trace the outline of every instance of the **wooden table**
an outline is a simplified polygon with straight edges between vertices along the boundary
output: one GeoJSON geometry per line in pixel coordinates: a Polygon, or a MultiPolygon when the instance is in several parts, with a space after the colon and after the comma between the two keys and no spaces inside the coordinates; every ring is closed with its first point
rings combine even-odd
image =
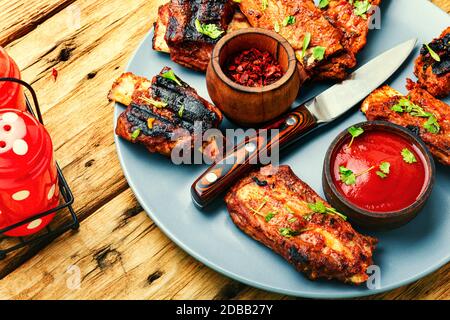
{"type": "MultiPolygon", "coordinates": [[[[105,98],[112,80],[121,74],[136,48],[152,26],[158,5],[167,0],[0,0],[0,45],[4,46],[22,69],[24,79],[31,83],[38,93],[47,126],[54,140],[56,157],[76,197],[75,208],[82,222],[80,231],[65,234],[49,244],[43,243],[10,255],[0,263],[0,299],[253,299],[289,299],[287,297],[254,289],[222,276],[190,257],[167,238],[146,215],[132,194],[122,173],[116,154],[112,131],[113,105],[105,98]],[[58,70],[57,82],[52,79],[52,68],[58,70]]],[[[450,264],[433,274],[413,284],[373,298],[400,299],[450,299],[450,264]]],[[[450,0],[433,0],[443,9],[450,13],[450,0]]]]}

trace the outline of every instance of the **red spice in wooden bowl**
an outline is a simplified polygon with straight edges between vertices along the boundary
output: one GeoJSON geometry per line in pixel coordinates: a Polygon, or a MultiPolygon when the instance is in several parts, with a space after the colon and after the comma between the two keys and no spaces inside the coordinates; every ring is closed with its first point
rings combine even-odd
{"type": "Polygon", "coordinates": [[[229,78],[238,84],[251,87],[258,87],[267,86],[279,80],[284,74],[283,70],[277,60],[267,51],[261,51],[255,48],[251,48],[235,55],[229,59],[225,72],[229,78]]]}

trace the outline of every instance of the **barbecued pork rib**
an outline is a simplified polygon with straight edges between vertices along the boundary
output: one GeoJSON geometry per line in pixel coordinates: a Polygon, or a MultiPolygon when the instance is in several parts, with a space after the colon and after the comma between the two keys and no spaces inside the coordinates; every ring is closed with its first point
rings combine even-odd
{"type": "MultiPolygon", "coordinates": [[[[322,9],[323,12],[327,20],[334,26],[342,31],[344,35],[341,41],[343,45],[346,49],[354,54],[356,54],[362,50],[365,46],[367,41],[367,37],[369,30],[369,21],[368,19],[370,15],[366,13],[363,15],[358,15],[353,4],[346,0],[329,0],[328,5],[322,9]]],[[[373,6],[379,6],[382,0],[369,0],[369,3],[373,6]]]]}
{"type": "Polygon", "coordinates": [[[435,61],[425,44],[422,48],[420,54],[416,61],[415,68],[415,74],[419,80],[418,83],[422,88],[427,90],[432,95],[436,97],[447,97],[450,93],[450,27],[448,27],[441,35],[439,39],[435,39],[428,45],[434,52],[440,56],[439,61],[435,61]]]}
{"type": "Polygon", "coordinates": [[[330,207],[318,194],[297,177],[288,166],[282,166],[277,168],[269,166],[253,172],[241,180],[230,190],[225,199],[229,212],[234,223],[243,231],[254,239],[269,247],[296,267],[297,271],[304,272],[312,280],[322,278],[330,280],[334,279],[348,283],[360,284],[368,280],[367,269],[372,264],[372,256],[377,240],[360,234],[353,229],[351,225],[336,214],[326,214],[313,212],[309,205],[322,202],[326,207],[330,207]]]}
{"type": "Polygon", "coordinates": [[[312,52],[314,47],[320,46],[326,48],[324,59],[335,55],[344,49],[340,41],[341,37],[341,33],[326,20],[322,13],[311,0],[301,0],[293,1],[289,0],[267,1],[267,7],[264,8],[261,0],[241,0],[239,4],[241,11],[245,15],[252,26],[276,31],[288,41],[294,49],[297,57],[306,70],[311,70],[321,62],[313,58],[312,52]],[[302,59],[302,52],[304,36],[308,33],[312,34],[309,46],[304,57],[302,59]],[[283,23],[287,17],[293,17],[292,24],[283,23]]]}
{"type": "Polygon", "coordinates": [[[214,39],[207,35],[202,34],[197,30],[196,23],[197,19],[203,25],[215,25],[220,30],[225,32],[234,12],[233,5],[227,0],[171,0],[169,7],[169,18],[166,32],[165,39],[170,49],[170,54],[173,61],[190,68],[202,71],[206,70],[210,59],[213,47],[217,43],[221,36],[214,39]]]}
{"type": "Polygon", "coordinates": [[[397,112],[391,109],[394,105],[398,104],[400,100],[406,98],[401,93],[386,85],[376,90],[366,98],[362,105],[362,110],[365,114],[368,120],[380,120],[389,121],[398,125],[408,128],[420,136],[436,159],[446,166],[450,165],[450,122],[447,117],[450,112],[450,106],[432,96],[426,91],[420,88],[416,88],[409,92],[408,97],[410,101],[422,108],[426,112],[431,113],[436,119],[439,126],[439,132],[433,133],[426,129],[425,124],[430,118],[415,116],[408,112],[397,112]]]}
{"type": "MultiPolygon", "coordinates": [[[[151,152],[155,152],[170,156],[173,149],[183,143],[188,143],[191,148],[194,141],[194,133],[203,133],[210,128],[217,128],[222,119],[222,114],[217,108],[199,96],[194,89],[178,78],[179,84],[161,75],[171,70],[166,66],[161,72],[150,81],[144,78],[128,73],[123,74],[114,84],[109,94],[108,99],[124,104],[128,107],[119,117],[116,129],[116,134],[131,142],[143,144],[151,152]]],[[[218,147],[215,140],[203,144],[203,153],[211,159],[215,158],[218,153],[218,147]]]]}

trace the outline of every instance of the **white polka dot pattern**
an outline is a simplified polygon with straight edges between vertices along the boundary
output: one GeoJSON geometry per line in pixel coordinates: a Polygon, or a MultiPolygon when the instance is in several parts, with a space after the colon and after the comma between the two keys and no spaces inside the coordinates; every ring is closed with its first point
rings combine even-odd
{"type": "Polygon", "coordinates": [[[28,145],[25,141],[21,139],[18,139],[13,142],[13,150],[16,154],[21,156],[25,155],[28,151],[28,145]]]}
{"type": "Polygon", "coordinates": [[[42,219],[37,219],[28,224],[27,229],[31,230],[36,228],[40,226],[42,222],[42,219]]]}
{"type": "Polygon", "coordinates": [[[4,121],[11,124],[17,121],[18,117],[19,118],[17,114],[12,112],[8,112],[3,115],[3,121],[4,121]]]}
{"type": "Polygon", "coordinates": [[[56,187],[55,183],[50,189],[47,196],[47,199],[50,200],[54,197],[56,188],[56,187]]]}
{"type": "Polygon", "coordinates": [[[17,192],[12,195],[12,198],[17,201],[22,201],[26,199],[30,196],[30,192],[27,190],[24,190],[17,192]]]}

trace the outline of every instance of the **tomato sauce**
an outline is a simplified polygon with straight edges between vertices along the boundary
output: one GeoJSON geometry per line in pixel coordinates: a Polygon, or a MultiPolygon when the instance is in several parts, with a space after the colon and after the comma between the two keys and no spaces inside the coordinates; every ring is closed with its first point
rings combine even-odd
{"type": "Polygon", "coordinates": [[[424,157],[420,150],[403,137],[388,132],[376,131],[368,131],[355,139],[349,148],[350,137],[337,153],[332,162],[333,178],[334,182],[341,194],[353,204],[368,211],[379,213],[395,212],[406,208],[413,204],[421,195],[424,191],[429,178],[429,174],[424,157]],[[348,185],[341,181],[340,170],[341,165],[353,171],[357,176],[355,184],[348,185]],[[406,148],[413,153],[418,162],[408,163],[403,159],[402,152],[406,148]],[[389,173],[382,179],[376,172],[380,172],[380,165],[383,161],[390,164],[389,173]],[[374,168],[367,172],[370,168],[374,168]]]}

